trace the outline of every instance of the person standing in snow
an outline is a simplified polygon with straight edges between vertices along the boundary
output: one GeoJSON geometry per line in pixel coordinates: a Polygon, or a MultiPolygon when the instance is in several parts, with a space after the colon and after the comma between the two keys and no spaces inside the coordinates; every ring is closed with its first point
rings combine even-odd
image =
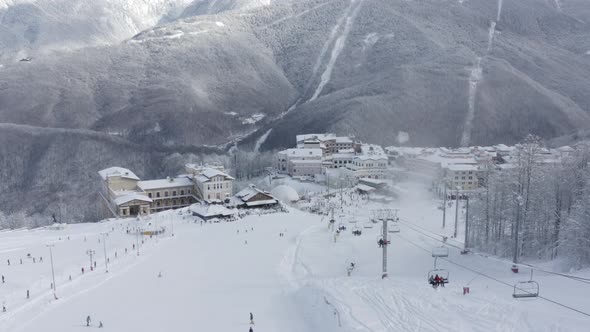
{"type": "Polygon", "coordinates": [[[254,325],[253,316],[253,315],[250,311],[250,324],[254,325]]]}
{"type": "Polygon", "coordinates": [[[91,319],[89,315],[88,315],[86,319],[86,320],[87,325],[85,326],[90,326],[91,319]]]}
{"type": "Polygon", "coordinates": [[[251,326],[249,329],[249,332],[253,332],[253,328],[251,326]]]}
{"type": "Polygon", "coordinates": [[[104,327],[102,321],[99,321],[99,326],[97,327],[102,328],[104,327]]]}

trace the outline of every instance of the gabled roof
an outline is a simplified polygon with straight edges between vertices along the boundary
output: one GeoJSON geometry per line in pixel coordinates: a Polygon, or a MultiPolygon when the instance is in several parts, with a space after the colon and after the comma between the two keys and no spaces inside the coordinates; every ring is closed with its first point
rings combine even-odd
{"type": "Polygon", "coordinates": [[[274,197],[269,193],[264,191],[257,188],[253,185],[251,185],[243,189],[235,195],[237,197],[243,201],[245,202],[249,200],[255,196],[260,193],[269,197],[274,200],[274,197]]]}
{"type": "Polygon", "coordinates": [[[140,180],[131,170],[121,167],[109,167],[111,168],[104,169],[98,172],[102,179],[106,180],[111,177],[120,177],[135,180],[140,180]]]}
{"type": "Polygon", "coordinates": [[[210,168],[205,170],[195,178],[197,181],[203,183],[203,182],[207,182],[212,178],[216,176],[221,176],[225,178],[227,180],[234,180],[234,178],[229,175],[225,173],[215,169],[210,168]]]}
{"type": "Polygon", "coordinates": [[[128,194],[122,195],[114,199],[114,203],[118,206],[127,203],[131,201],[136,200],[147,202],[152,202],[152,199],[144,195],[137,193],[130,193],[128,194]]]}

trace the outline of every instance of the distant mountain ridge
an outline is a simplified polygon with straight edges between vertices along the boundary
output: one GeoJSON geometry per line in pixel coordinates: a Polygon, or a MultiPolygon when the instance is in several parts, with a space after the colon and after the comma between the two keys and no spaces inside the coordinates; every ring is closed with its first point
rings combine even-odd
{"type": "MultiPolygon", "coordinates": [[[[155,0],[89,1],[75,0],[0,0],[0,123],[15,124],[23,128],[48,127],[80,130],[115,137],[114,141],[92,138],[92,142],[100,152],[121,144],[121,154],[115,154],[107,161],[135,169],[146,158],[150,160],[148,175],[165,168],[154,156],[163,157],[162,148],[180,146],[269,150],[293,145],[296,133],[329,132],[353,135],[364,141],[390,145],[403,133],[410,145],[447,146],[515,143],[531,132],[548,139],[590,127],[590,10],[584,0],[446,0],[276,0],[155,0]],[[132,146],[142,146],[142,152],[134,153],[132,146]]],[[[19,155],[18,150],[0,148],[0,158],[22,160],[28,179],[5,181],[12,175],[7,170],[0,178],[0,189],[21,190],[23,194],[55,190],[73,195],[76,181],[87,181],[88,170],[105,168],[106,159],[79,151],[81,171],[71,170],[65,186],[52,180],[51,172],[41,171],[42,163],[65,164],[63,138],[72,132],[51,132],[52,139],[41,144],[48,151],[39,155],[39,142],[30,140],[30,130],[0,130],[0,139],[36,144],[29,154],[19,155]]],[[[8,210],[23,208],[21,201],[0,194],[8,210]]],[[[39,206],[29,210],[42,211],[52,202],[41,199],[39,206]]],[[[91,140],[84,134],[76,139],[91,140]]]]}

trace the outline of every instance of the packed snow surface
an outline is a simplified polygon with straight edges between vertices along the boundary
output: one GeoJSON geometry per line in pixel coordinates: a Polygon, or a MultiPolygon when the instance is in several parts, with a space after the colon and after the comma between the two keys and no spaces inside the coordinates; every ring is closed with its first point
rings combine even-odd
{"type": "MultiPolygon", "coordinates": [[[[132,219],[114,220],[91,224],[68,225],[64,228],[8,231],[0,232],[0,274],[5,275],[5,283],[0,284],[0,300],[7,310],[0,313],[0,331],[47,332],[87,331],[86,317],[91,316],[91,326],[96,328],[101,321],[105,331],[179,332],[188,331],[249,331],[249,312],[254,314],[253,331],[305,332],[312,331],[586,331],[590,318],[541,299],[522,301],[512,299],[512,288],[497,281],[511,285],[519,280],[528,279],[528,271],[513,275],[508,262],[474,254],[461,256],[458,249],[451,247],[448,259],[438,260],[439,267],[448,270],[450,283],[445,288],[433,289],[425,280],[433,265],[430,249],[441,244],[437,239],[452,232],[452,227],[441,229],[439,203],[427,189],[430,182],[415,178],[398,185],[402,198],[387,205],[365,200],[345,190],[343,198],[335,196],[332,203],[337,209],[337,225],[348,228],[337,237],[328,228],[328,218],[291,209],[289,213],[261,214],[253,213],[235,222],[202,223],[184,211],[165,212],[140,221],[132,219]],[[372,208],[399,208],[401,233],[391,234],[388,263],[389,277],[381,280],[381,251],[376,244],[380,225],[368,223],[372,208]],[[134,228],[149,223],[167,231],[159,236],[136,236],[134,228]],[[47,244],[52,244],[58,300],[54,299],[51,290],[51,264],[47,244]],[[90,272],[89,249],[98,265],[90,272]],[[105,244],[101,233],[105,233],[106,251],[109,262],[107,274],[104,257],[105,244]],[[357,228],[362,230],[362,236],[353,236],[350,231],[357,228]],[[347,277],[347,268],[352,261],[357,265],[347,277]],[[462,295],[463,286],[470,286],[470,294],[462,295]],[[139,242],[139,254],[131,248],[139,242]]],[[[590,285],[561,277],[537,272],[534,278],[540,283],[542,296],[586,312],[590,312],[590,285]]],[[[461,247],[460,241],[451,238],[449,244],[461,247]]],[[[446,221],[452,220],[454,209],[450,207],[446,221]]],[[[463,230],[461,213],[459,235],[463,230]]]]}

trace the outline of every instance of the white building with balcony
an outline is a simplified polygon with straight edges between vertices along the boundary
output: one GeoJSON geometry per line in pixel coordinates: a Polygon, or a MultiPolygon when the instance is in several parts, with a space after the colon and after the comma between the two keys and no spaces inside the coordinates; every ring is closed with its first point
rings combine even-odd
{"type": "Polygon", "coordinates": [[[220,203],[232,196],[233,192],[233,180],[235,179],[219,169],[208,168],[202,170],[199,174],[194,177],[194,182],[201,197],[208,203],[220,203]]]}

